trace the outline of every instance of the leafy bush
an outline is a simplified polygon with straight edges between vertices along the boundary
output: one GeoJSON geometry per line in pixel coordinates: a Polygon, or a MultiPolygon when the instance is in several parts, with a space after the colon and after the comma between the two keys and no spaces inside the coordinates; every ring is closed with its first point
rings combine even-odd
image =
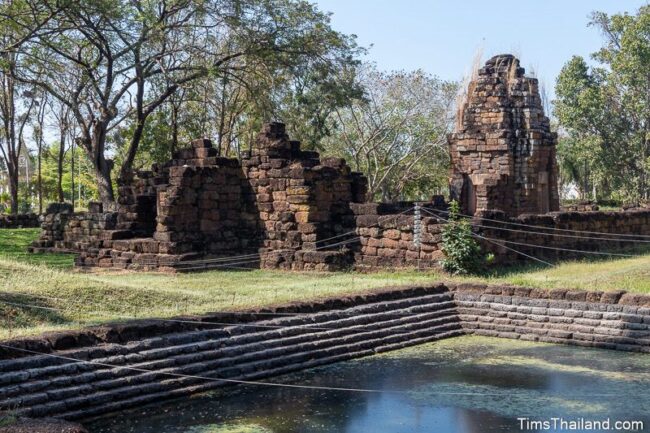
{"type": "Polygon", "coordinates": [[[480,246],[473,236],[471,224],[468,219],[460,217],[460,208],[457,201],[452,201],[450,207],[448,222],[442,227],[442,251],[446,257],[441,262],[444,270],[453,274],[467,274],[476,273],[482,269],[483,261],[480,246]]]}

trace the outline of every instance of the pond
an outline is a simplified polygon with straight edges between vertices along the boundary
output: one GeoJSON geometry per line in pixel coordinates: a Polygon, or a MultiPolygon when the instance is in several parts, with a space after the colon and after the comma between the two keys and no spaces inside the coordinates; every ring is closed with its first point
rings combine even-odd
{"type": "Polygon", "coordinates": [[[243,385],[193,397],[144,407],[88,422],[87,427],[91,433],[444,433],[570,431],[605,431],[587,424],[593,422],[639,421],[650,431],[650,355],[592,349],[471,336],[450,339],[366,358],[354,360],[268,380],[280,383],[362,389],[367,391],[352,391],[267,387],[243,385]],[[545,430],[537,422],[555,423],[545,430]]]}

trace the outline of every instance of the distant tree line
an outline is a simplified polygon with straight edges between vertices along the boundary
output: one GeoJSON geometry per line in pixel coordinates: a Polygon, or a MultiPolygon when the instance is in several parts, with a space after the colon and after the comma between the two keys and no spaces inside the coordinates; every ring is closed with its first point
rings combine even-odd
{"type": "Polygon", "coordinates": [[[591,67],[584,58],[575,55],[563,68],[557,80],[556,89],[555,113],[560,127],[560,137],[558,153],[563,183],[577,186],[581,198],[598,200],[615,199],[624,202],[650,201],[650,6],[645,5],[634,14],[607,15],[599,12],[592,14],[590,25],[598,29],[604,37],[604,46],[591,56],[597,65],[591,67]]]}
{"type": "MultiPolygon", "coordinates": [[[[197,137],[211,138],[221,155],[239,156],[250,147],[262,124],[272,119],[285,122],[292,137],[303,141],[303,146],[331,155],[344,157],[354,169],[366,173],[374,200],[428,199],[433,194],[446,192],[448,161],[446,137],[453,126],[454,101],[459,85],[420,71],[384,72],[361,60],[365,51],[353,37],[333,30],[328,15],[306,0],[8,0],[0,4],[0,205],[15,213],[30,208],[39,212],[50,201],[69,201],[83,207],[88,199],[99,199],[108,205],[116,200],[116,183],[130,181],[135,171],[170,158],[173,151],[197,137]]],[[[557,81],[555,108],[561,138],[558,152],[564,185],[575,185],[584,197],[638,200],[650,197],[650,149],[648,127],[650,115],[649,7],[642,7],[635,16],[594,14],[592,23],[604,33],[606,44],[593,58],[600,64],[591,68],[584,59],[576,57],[565,66],[557,81]]]]}

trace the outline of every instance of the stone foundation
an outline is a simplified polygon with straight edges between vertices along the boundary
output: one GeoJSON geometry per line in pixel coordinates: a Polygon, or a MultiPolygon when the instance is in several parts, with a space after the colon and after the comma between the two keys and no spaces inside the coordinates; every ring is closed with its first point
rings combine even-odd
{"type": "MultiPolygon", "coordinates": [[[[516,287],[444,283],[425,287],[393,288],[370,294],[310,304],[300,304],[250,313],[243,321],[227,326],[203,325],[201,329],[183,332],[174,331],[175,322],[170,322],[169,333],[121,343],[104,343],[58,351],[53,354],[91,363],[4,350],[4,356],[20,356],[0,362],[0,409],[15,408],[18,414],[32,417],[53,416],[66,419],[81,419],[169,398],[175,398],[234,384],[209,378],[251,381],[326,364],[460,335],[470,334],[650,353],[650,296],[614,292],[547,290],[516,287]],[[187,375],[195,377],[180,377],[164,373],[187,375]]],[[[18,348],[20,342],[6,342],[18,348]]]]}
{"type": "Polygon", "coordinates": [[[19,214],[15,215],[7,214],[0,214],[0,229],[30,228],[40,227],[39,219],[38,215],[31,213],[26,214],[19,214]]]}
{"type": "Polygon", "coordinates": [[[72,251],[78,253],[76,265],[138,269],[163,269],[192,270],[210,268],[230,257],[245,257],[234,264],[244,267],[253,267],[325,271],[351,266],[352,251],[335,245],[329,249],[330,239],[355,229],[355,221],[350,204],[365,201],[367,186],[364,176],[352,172],[343,159],[335,158],[321,158],[318,153],[301,150],[299,142],[289,140],[283,124],[273,123],[265,126],[251,152],[240,160],[219,157],[209,140],[195,140],[192,147],[175,152],[173,159],[164,165],[154,165],[150,172],[142,172],[119,187],[119,197],[116,209],[107,210],[97,203],[92,204],[87,213],[73,213],[68,205],[52,205],[43,219],[41,238],[33,244],[32,251],[72,251]]]}
{"type": "MultiPolygon", "coordinates": [[[[140,269],[200,270],[214,268],[214,264],[234,262],[236,266],[308,270],[339,270],[351,267],[361,270],[373,270],[391,268],[436,268],[442,256],[441,230],[447,217],[447,204],[439,201],[435,203],[422,203],[420,247],[414,241],[413,203],[390,204],[368,203],[350,203],[345,212],[337,217],[338,224],[329,225],[316,222],[298,223],[292,213],[264,216],[280,220],[264,222],[264,227],[283,229],[278,232],[258,226],[254,228],[233,219],[229,228],[222,227],[207,237],[205,231],[192,232],[189,225],[184,238],[180,227],[170,230],[166,224],[150,238],[125,238],[132,232],[118,229],[118,212],[100,212],[101,206],[96,204],[90,212],[74,213],[66,208],[43,217],[41,238],[32,247],[32,251],[76,252],[78,265],[140,269]],[[208,258],[236,256],[243,253],[250,254],[244,258],[222,262],[208,258]],[[162,239],[177,239],[186,238],[185,243],[162,239]],[[210,252],[195,253],[193,249],[210,252]],[[171,247],[177,254],[169,254],[171,247]]],[[[613,212],[554,212],[543,215],[526,214],[512,219],[498,211],[479,211],[472,220],[474,232],[491,240],[480,240],[484,252],[494,254],[496,262],[506,264],[531,260],[529,256],[547,260],[585,257],[580,251],[624,253],[632,247],[647,247],[650,234],[650,208],[613,212]]]]}

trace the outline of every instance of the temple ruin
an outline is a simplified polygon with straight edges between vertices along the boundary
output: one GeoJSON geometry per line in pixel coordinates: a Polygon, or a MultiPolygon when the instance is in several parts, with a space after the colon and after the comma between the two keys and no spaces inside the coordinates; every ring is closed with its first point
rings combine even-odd
{"type": "Polygon", "coordinates": [[[136,178],[119,188],[118,211],[104,212],[100,203],[92,204],[89,212],[76,214],[67,206],[54,206],[44,218],[43,234],[33,247],[34,252],[48,249],[79,252],[76,265],[130,268],[178,268],[181,264],[187,271],[218,263],[222,257],[239,256],[243,267],[259,257],[262,267],[272,268],[325,270],[345,266],[349,255],[339,250],[321,251],[330,243],[336,242],[337,235],[354,230],[355,220],[348,203],[365,201],[367,186],[365,178],[358,173],[353,173],[341,158],[321,158],[317,152],[301,151],[299,142],[289,140],[282,123],[270,123],[264,127],[250,153],[240,160],[220,157],[209,140],[194,140],[192,147],[176,151],[172,160],[163,165],[154,165],[151,171],[139,172],[136,178]]]}
{"type": "MultiPolygon", "coordinates": [[[[448,205],[441,196],[420,204],[421,216],[414,216],[413,202],[388,204],[367,202],[367,179],[360,173],[354,173],[342,158],[322,158],[317,152],[301,150],[299,142],[290,140],[280,122],[265,125],[249,152],[240,159],[219,157],[209,140],[195,140],[189,148],[177,151],[169,162],[153,166],[119,187],[117,209],[103,209],[100,203],[91,204],[88,212],[74,212],[69,204],[52,204],[42,219],[42,235],[33,245],[31,251],[64,251],[77,253],[76,264],[83,267],[190,270],[258,267],[296,270],[387,269],[402,267],[435,267],[443,256],[441,233],[448,205]]],[[[469,85],[466,102],[460,107],[456,132],[448,137],[452,159],[450,197],[461,201],[465,212],[474,216],[474,227],[485,251],[493,253],[497,262],[510,263],[535,256],[553,259],[569,256],[580,250],[594,251],[625,246],[623,241],[603,243],[587,237],[548,236],[555,228],[627,234],[627,240],[650,234],[650,209],[619,212],[560,212],[555,155],[556,138],[543,111],[536,78],[526,77],[515,56],[499,55],[489,60],[469,85]],[[545,228],[542,233],[506,228],[512,224],[545,228]]]]}
{"type": "Polygon", "coordinates": [[[499,55],[490,59],[469,84],[464,102],[457,113],[457,129],[449,138],[451,161],[450,196],[461,203],[465,213],[473,215],[478,210],[501,210],[511,217],[526,213],[540,214],[559,210],[559,197],[557,179],[556,150],[557,135],[550,130],[550,121],[544,114],[538,87],[538,79],[524,76],[525,70],[519,66],[519,60],[511,55],[499,55]]]}

